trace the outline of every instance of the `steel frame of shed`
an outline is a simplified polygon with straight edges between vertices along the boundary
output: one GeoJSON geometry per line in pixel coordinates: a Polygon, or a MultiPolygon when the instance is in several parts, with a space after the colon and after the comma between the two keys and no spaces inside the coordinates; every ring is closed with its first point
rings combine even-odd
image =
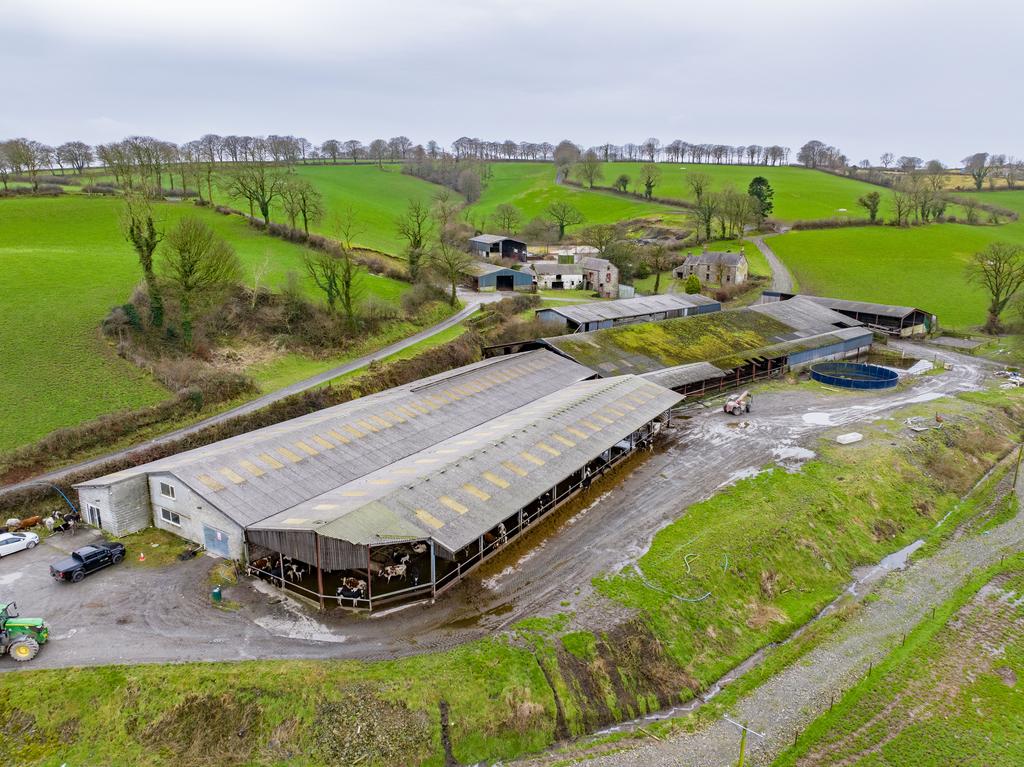
{"type": "Polygon", "coordinates": [[[556,483],[514,514],[515,524],[500,534],[495,528],[455,553],[454,566],[438,578],[438,549],[429,537],[396,539],[368,546],[366,572],[367,594],[365,598],[342,597],[325,592],[323,563],[320,556],[321,536],[312,531],[317,561],[307,564],[316,569],[317,590],[313,590],[287,580],[284,568],[284,553],[247,540],[254,530],[246,530],[247,561],[253,561],[251,548],[257,547],[272,555],[277,555],[279,564],[276,570],[249,568],[251,572],[267,577],[274,584],[305,599],[322,610],[327,609],[328,601],[337,600],[339,606],[358,611],[371,611],[400,602],[433,600],[455,585],[484,562],[492,558],[512,540],[520,537],[553,511],[563,506],[589,487],[597,479],[643,448],[651,448],[663,425],[670,423],[671,409],[648,422],[586,465],[578,469],[562,482],[556,483]],[[430,578],[427,582],[373,596],[373,551],[418,543],[424,543],[428,546],[430,578]],[[460,560],[459,553],[466,551],[465,559],[460,560]]]}

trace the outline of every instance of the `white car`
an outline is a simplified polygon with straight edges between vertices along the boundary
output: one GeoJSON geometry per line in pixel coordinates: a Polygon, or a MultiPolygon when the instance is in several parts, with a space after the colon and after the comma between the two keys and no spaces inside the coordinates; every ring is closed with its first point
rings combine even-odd
{"type": "Polygon", "coordinates": [[[31,532],[23,532],[9,533],[5,532],[0,534],[0,558],[25,549],[33,549],[39,542],[39,536],[31,532]]]}

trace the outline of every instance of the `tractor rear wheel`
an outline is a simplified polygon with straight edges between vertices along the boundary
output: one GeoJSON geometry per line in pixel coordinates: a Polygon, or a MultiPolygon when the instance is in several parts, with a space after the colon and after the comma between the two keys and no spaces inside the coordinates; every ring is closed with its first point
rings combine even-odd
{"type": "Polygon", "coordinates": [[[8,653],[15,661],[24,662],[32,660],[38,652],[39,648],[38,642],[32,637],[24,636],[13,640],[8,649],[8,653]]]}

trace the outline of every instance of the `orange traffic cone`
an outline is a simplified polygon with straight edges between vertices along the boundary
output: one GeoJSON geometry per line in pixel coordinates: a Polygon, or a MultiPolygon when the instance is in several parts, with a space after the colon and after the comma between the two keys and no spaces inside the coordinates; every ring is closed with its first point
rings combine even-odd
{"type": "Polygon", "coordinates": [[[145,553],[140,551],[138,561],[140,562],[144,562],[145,560],[145,553]]]}

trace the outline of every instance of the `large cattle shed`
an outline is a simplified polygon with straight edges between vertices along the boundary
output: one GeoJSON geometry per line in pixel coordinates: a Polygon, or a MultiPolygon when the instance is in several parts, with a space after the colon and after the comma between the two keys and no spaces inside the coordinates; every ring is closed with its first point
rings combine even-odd
{"type": "MultiPolygon", "coordinates": [[[[309,565],[308,575],[292,587],[321,602],[335,598],[354,607],[375,608],[401,600],[437,595],[552,510],[588,486],[594,478],[652,440],[680,395],[634,375],[575,383],[309,499],[249,526],[248,538],[254,554],[274,563],[289,558],[309,565]]],[[[265,574],[278,577],[273,563],[265,574]]]]}
{"type": "Polygon", "coordinates": [[[425,379],[76,485],[87,521],[120,536],[154,525],[205,545],[210,552],[234,559],[244,558],[244,531],[251,525],[433,445],[594,375],[591,370],[544,350],[491,359],[425,379]]]}
{"type": "Polygon", "coordinates": [[[537,319],[563,324],[570,333],[592,331],[629,323],[655,321],[718,311],[722,308],[719,302],[699,294],[665,294],[624,299],[548,307],[536,310],[537,319]]]}
{"type": "Polygon", "coordinates": [[[661,372],[654,380],[685,393],[702,393],[748,382],[817,360],[842,358],[853,355],[869,347],[873,338],[871,332],[852,319],[811,302],[795,300],[656,322],[634,324],[602,330],[541,339],[538,343],[559,352],[605,376],[661,372]],[[706,362],[707,366],[691,367],[706,362]]]}
{"type": "Polygon", "coordinates": [[[813,302],[856,320],[876,331],[900,337],[923,336],[938,329],[938,320],[935,315],[915,307],[892,305],[773,291],[766,291],[761,295],[764,302],[787,301],[797,298],[813,302]]]}

